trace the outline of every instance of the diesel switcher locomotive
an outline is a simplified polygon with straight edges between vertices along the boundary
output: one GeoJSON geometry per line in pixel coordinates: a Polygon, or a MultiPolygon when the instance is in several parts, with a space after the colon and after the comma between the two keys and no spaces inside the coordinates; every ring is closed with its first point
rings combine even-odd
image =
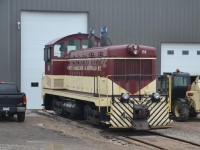
{"type": "Polygon", "coordinates": [[[54,40],[46,44],[44,50],[45,72],[42,78],[42,87],[43,105],[46,110],[53,110],[58,114],[67,116],[70,118],[81,118],[93,124],[104,124],[109,126],[109,128],[130,128],[138,130],[142,129],[143,130],[154,128],[160,128],[167,127],[171,124],[172,120],[169,119],[168,106],[168,95],[163,95],[156,92],[156,52],[155,48],[147,46],[133,44],[115,45],[101,45],[102,42],[100,38],[86,34],[78,33],[54,40]]]}

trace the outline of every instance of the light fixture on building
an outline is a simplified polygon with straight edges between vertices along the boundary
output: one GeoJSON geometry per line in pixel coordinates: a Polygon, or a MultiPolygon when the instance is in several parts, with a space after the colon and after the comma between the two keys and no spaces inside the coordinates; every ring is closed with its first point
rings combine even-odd
{"type": "Polygon", "coordinates": [[[17,29],[20,30],[21,28],[21,23],[19,22],[17,22],[17,29]]]}

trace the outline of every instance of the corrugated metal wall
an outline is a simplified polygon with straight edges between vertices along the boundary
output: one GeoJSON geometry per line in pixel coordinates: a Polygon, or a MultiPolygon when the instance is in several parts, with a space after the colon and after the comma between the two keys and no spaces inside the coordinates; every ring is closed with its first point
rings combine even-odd
{"type": "MultiPolygon", "coordinates": [[[[108,26],[109,34],[113,44],[134,43],[143,44],[157,47],[158,62],[157,64],[158,74],[160,71],[160,44],[163,42],[200,42],[200,8],[199,10],[200,0],[20,0],[16,1],[6,0],[0,0],[1,7],[0,11],[1,23],[0,32],[1,30],[0,49],[1,54],[0,57],[0,68],[1,72],[0,76],[0,80],[6,80],[17,81],[18,85],[20,82],[20,46],[21,42],[20,37],[20,30],[17,30],[17,22],[20,21],[20,14],[21,10],[28,11],[47,11],[82,12],[89,12],[89,27],[94,27],[98,29],[103,25],[108,26]]],[[[97,34],[99,34],[98,30],[97,34]]]]}
{"type": "Polygon", "coordinates": [[[9,1],[3,0],[1,1],[0,2],[0,81],[4,81],[5,80],[10,79],[11,75],[10,74],[11,65],[10,60],[11,62],[10,46],[10,42],[9,44],[10,38],[10,32],[9,23],[10,19],[9,6],[9,1]]]}

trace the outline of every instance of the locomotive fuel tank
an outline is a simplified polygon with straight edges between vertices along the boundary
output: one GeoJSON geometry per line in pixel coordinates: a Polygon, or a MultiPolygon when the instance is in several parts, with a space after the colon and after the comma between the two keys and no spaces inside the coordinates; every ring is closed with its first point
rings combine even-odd
{"type": "Polygon", "coordinates": [[[64,104],[63,102],[62,107],[63,113],[69,113],[70,115],[70,117],[75,118],[73,117],[79,116],[80,118],[83,114],[83,106],[82,108],[81,104],[79,104],[75,101],[64,101],[64,104]]]}

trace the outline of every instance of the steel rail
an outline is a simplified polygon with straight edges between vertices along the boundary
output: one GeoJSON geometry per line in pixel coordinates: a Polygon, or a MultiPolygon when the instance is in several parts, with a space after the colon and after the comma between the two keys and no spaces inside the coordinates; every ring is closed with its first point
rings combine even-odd
{"type": "Polygon", "coordinates": [[[182,142],[193,145],[199,147],[200,147],[200,144],[195,143],[193,142],[178,138],[167,135],[161,134],[163,133],[159,133],[152,131],[145,131],[145,132],[156,135],[167,138],[182,142]]]}
{"type": "MultiPolygon", "coordinates": [[[[167,150],[167,149],[153,144],[148,142],[146,142],[142,140],[135,138],[127,136],[122,136],[122,137],[136,141],[149,146],[162,150],[167,150]]],[[[130,141],[129,140],[129,142],[130,142],[130,141]]]]}

